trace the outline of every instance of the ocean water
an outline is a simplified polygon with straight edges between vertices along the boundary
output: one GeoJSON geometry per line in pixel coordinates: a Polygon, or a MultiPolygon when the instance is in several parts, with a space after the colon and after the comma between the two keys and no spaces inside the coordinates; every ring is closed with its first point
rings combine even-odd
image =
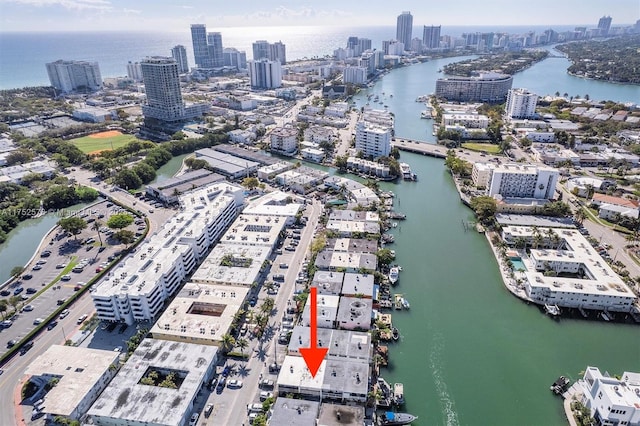
{"type": "MultiPolygon", "coordinates": [[[[40,32],[0,32],[0,89],[6,89],[49,84],[45,64],[60,59],[98,61],[103,78],[126,75],[126,65],[128,61],[138,61],[147,56],[157,55],[170,56],[170,49],[179,43],[186,47],[190,66],[195,66],[189,27],[173,32],[40,32]]],[[[252,43],[257,40],[265,39],[271,42],[282,41],[287,47],[287,61],[331,55],[336,48],[345,47],[349,35],[372,39],[372,48],[381,49],[382,41],[395,38],[395,26],[350,27],[292,26],[288,27],[246,27],[224,28],[207,27],[209,31],[221,31],[224,46],[246,51],[248,60],[252,57],[252,43]]],[[[515,27],[460,27],[442,27],[442,34],[457,37],[466,32],[506,32],[510,34],[540,33],[549,28],[545,26],[515,27]]],[[[414,37],[421,37],[422,26],[414,25],[414,37]]],[[[564,31],[574,27],[570,26],[561,27],[554,26],[555,31],[564,31]]]]}

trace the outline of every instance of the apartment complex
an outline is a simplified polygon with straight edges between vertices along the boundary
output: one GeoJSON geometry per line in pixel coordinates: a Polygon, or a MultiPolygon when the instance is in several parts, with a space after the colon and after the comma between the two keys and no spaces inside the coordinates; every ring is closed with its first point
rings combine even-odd
{"type": "Polygon", "coordinates": [[[535,118],[536,112],[535,114],[538,97],[539,96],[523,88],[515,88],[508,91],[505,109],[505,115],[511,119],[528,119],[535,118]]]}
{"type": "Polygon", "coordinates": [[[234,67],[238,69],[247,69],[247,64],[246,54],[244,51],[240,51],[234,48],[223,48],[223,58],[224,66],[234,67]]]}
{"type": "Polygon", "coordinates": [[[173,58],[165,57],[149,57],[141,62],[141,66],[144,83],[146,96],[146,104],[142,106],[144,116],[168,122],[182,120],[185,116],[185,105],[183,101],[180,86],[178,64],[173,58]]]}
{"type": "Polygon", "coordinates": [[[95,91],[102,88],[102,79],[98,63],[85,61],[71,61],[59,60],[54,62],[46,64],[47,71],[50,82],[54,88],[63,92],[82,91],[95,91]]]}
{"type": "Polygon", "coordinates": [[[141,65],[139,62],[133,62],[129,61],[127,65],[127,76],[131,79],[137,82],[139,82],[143,80],[141,65]]]}
{"type": "Polygon", "coordinates": [[[259,60],[253,60],[248,62],[249,68],[249,75],[252,89],[272,89],[281,87],[282,83],[282,71],[280,62],[266,59],[261,59],[259,60]]]}
{"type": "Polygon", "coordinates": [[[391,139],[393,136],[393,130],[394,122],[393,117],[388,111],[380,110],[373,110],[369,109],[364,111],[359,121],[356,126],[356,135],[355,148],[366,156],[375,158],[388,156],[391,150],[391,139]]]}
{"type": "Polygon", "coordinates": [[[165,300],[174,295],[187,276],[195,270],[197,264],[213,244],[217,242],[229,225],[233,222],[243,201],[243,188],[233,184],[220,182],[185,194],[180,197],[181,211],[164,224],[149,240],[141,245],[136,252],[125,259],[105,277],[93,287],[91,294],[99,319],[106,321],[133,323],[137,321],[154,321],[163,309],[165,300]]]}
{"type": "Polygon", "coordinates": [[[512,76],[508,75],[491,72],[482,73],[478,76],[466,77],[455,77],[441,78],[436,81],[436,96],[449,101],[470,102],[499,102],[505,100],[509,89],[511,89],[513,82],[512,76]]]}
{"type": "Polygon", "coordinates": [[[553,199],[559,175],[558,169],[545,166],[530,165],[515,163],[510,163],[498,166],[493,169],[490,182],[487,188],[487,194],[491,196],[499,195],[505,198],[520,198],[553,199]]]}
{"type": "Polygon", "coordinates": [[[270,134],[270,142],[271,150],[286,155],[294,155],[298,148],[298,130],[294,127],[281,127],[273,130],[270,134]]]}
{"type": "Polygon", "coordinates": [[[254,42],[252,46],[253,54],[253,59],[254,61],[262,59],[266,59],[270,61],[277,61],[282,65],[286,65],[286,45],[279,41],[275,43],[270,43],[265,40],[259,40],[254,42]]]}
{"type": "Polygon", "coordinates": [[[582,403],[590,409],[591,415],[599,425],[627,425],[631,426],[640,424],[640,404],[638,400],[640,396],[640,373],[632,372],[624,372],[619,379],[600,372],[599,368],[589,366],[585,371],[583,378],[577,382],[582,391],[582,403]]]}
{"type": "Polygon", "coordinates": [[[424,49],[435,49],[439,48],[440,44],[441,30],[441,26],[423,26],[423,35],[422,42],[424,49]]]}
{"type": "Polygon", "coordinates": [[[343,82],[346,84],[364,85],[367,81],[368,69],[367,67],[357,66],[346,66],[343,71],[343,82]]]}

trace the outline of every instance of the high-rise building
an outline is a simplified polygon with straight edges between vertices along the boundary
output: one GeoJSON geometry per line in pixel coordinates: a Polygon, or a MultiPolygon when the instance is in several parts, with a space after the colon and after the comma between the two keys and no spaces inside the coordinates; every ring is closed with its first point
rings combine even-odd
{"type": "Polygon", "coordinates": [[[220,32],[211,32],[207,34],[207,39],[209,59],[213,68],[218,68],[224,66],[224,58],[223,51],[222,36],[220,32]]]}
{"type": "Polygon", "coordinates": [[[269,45],[269,60],[274,61],[279,61],[281,65],[286,64],[286,46],[280,41],[269,45]]]}
{"type": "Polygon", "coordinates": [[[271,89],[280,87],[282,83],[282,71],[280,62],[276,61],[271,61],[267,59],[262,59],[258,60],[253,60],[248,62],[249,68],[249,75],[251,83],[251,87],[255,89],[271,89]]]}
{"type": "Polygon", "coordinates": [[[362,152],[365,156],[375,158],[381,157],[389,155],[391,148],[391,139],[393,136],[393,116],[388,111],[380,110],[365,109],[360,120],[356,125],[355,147],[357,151],[362,152]]]}
{"type": "Polygon", "coordinates": [[[209,54],[207,39],[207,35],[206,26],[203,24],[192,24],[191,27],[192,42],[193,46],[195,61],[196,65],[201,68],[211,68],[212,66],[209,54]]]}
{"type": "Polygon", "coordinates": [[[436,49],[440,47],[441,26],[423,26],[423,37],[422,39],[424,49],[436,49]]]}
{"type": "Polygon", "coordinates": [[[224,66],[236,67],[238,69],[246,69],[247,67],[246,53],[243,51],[239,51],[234,48],[224,48],[223,50],[224,66]]]}
{"type": "Polygon", "coordinates": [[[178,64],[178,70],[180,74],[187,73],[189,72],[189,68],[187,58],[186,48],[182,45],[175,45],[171,50],[171,54],[173,58],[178,64]]]}
{"type": "Polygon", "coordinates": [[[181,121],[185,116],[185,106],[182,98],[179,79],[178,64],[173,58],[156,56],[145,58],[141,63],[143,77],[146,95],[146,103],[142,107],[143,115],[147,118],[152,118],[166,122],[181,121]]]}
{"type": "Polygon", "coordinates": [[[608,35],[611,25],[612,19],[610,16],[603,16],[603,17],[599,19],[598,26],[599,31],[600,29],[600,36],[604,36],[608,35]]]}
{"type": "Polygon", "coordinates": [[[534,117],[538,98],[538,95],[530,92],[526,89],[520,88],[515,88],[508,91],[505,109],[505,113],[509,118],[516,119],[529,119],[534,117]]]}
{"type": "Polygon", "coordinates": [[[253,60],[256,61],[262,59],[269,59],[269,43],[265,40],[258,40],[252,44],[253,56],[253,60]]]}
{"type": "Polygon", "coordinates": [[[362,85],[366,83],[367,79],[368,72],[368,68],[359,66],[356,67],[352,66],[346,66],[343,71],[343,81],[346,85],[348,83],[358,85],[362,85]]]}
{"type": "Polygon", "coordinates": [[[102,80],[100,70],[97,62],[57,60],[59,61],[46,64],[47,72],[52,86],[58,90],[63,92],[80,91],[94,91],[99,90],[102,86],[102,80]]]}
{"type": "Polygon", "coordinates": [[[409,48],[411,45],[412,33],[413,17],[409,11],[403,11],[402,14],[397,17],[397,24],[396,39],[404,44],[405,48],[409,48]]]}
{"type": "Polygon", "coordinates": [[[131,79],[137,82],[139,82],[143,80],[141,66],[139,62],[133,62],[129,61],[127,65],[127,76],[131,79]]]}
{"type": "Polygon", "coordinates": [[[441,78],[436,81],[436,97],[446,99],[449,101],[472,102],[496,102],[505,100],[509,89],[511,89],[513,82],[513,77],[509,75],[492,72],[482,73],[478,76],[466,77],[457,77],[441,78]]]}
{"type": "Polygon", "coordinates": [[[514,163],[500,165],[494,169],[487,192],[488,196],[500,195],[505,198],[520,198],[553,199],[559,174],[557,169],[546,166],[540,166],[514,163]]]}

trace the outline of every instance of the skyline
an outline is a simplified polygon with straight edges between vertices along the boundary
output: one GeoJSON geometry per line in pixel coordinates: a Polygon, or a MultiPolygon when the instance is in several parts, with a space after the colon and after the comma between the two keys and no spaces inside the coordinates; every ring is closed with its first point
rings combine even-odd
{"type": "Polygon", "coordinates": [[[472,0],[458,0],[453,10],[451,5],[442,3],[427,5],[423,2],[413,1],[395,4],[378,0],[370,1],[366,10],[361,10],[361,3],[327,0],[319,6],[307,0],[263,0],[258,7],[254,2],[240,2],[227,7],[222,14],[215,4],[203,0],[181,1],[162,7],[151,1],[140,1],[133,4],[125,0],[0,0],[0,32],[31,31],[150,31],[169,28],[173,31],[179,31],[193,23],[204,23],[213,30],[232,27],[297,26],[348,26],[395,25],[397,16],[403,11],[410,11],[413,16],[414,32],[424,25],[460,26],[499,25],[503,26],[538,25],[585,25],[596,28],[599,17],[607,15],[612,17],[612,27],[630,25],[640,18],[640,0],[618,0],[612,3],[601,0],[568,0],[561,2],[550,0],[539,0],[534,7],[529,4],[518,5],[508,0],[493,0],[491,8],[481,7],[472,0]],[[474,11],[461,17],[455,10],[474,11]]]}

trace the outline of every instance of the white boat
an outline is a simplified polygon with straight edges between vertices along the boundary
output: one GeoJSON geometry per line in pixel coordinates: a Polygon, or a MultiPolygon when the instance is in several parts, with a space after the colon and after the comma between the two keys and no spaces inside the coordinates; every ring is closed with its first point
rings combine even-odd
{"type": "Polygon", "coordinates": [[[388,276],[389,280],[392,284],[396,283],[399,277],[399,269],[396,267],[392,267],[394,268],[391,268],[388,276]]]}
{"type": "Polygon", "coordinates": [[[394,398],[393,400],[394,404],[399,405],[403,405],[405,401],[404,397],[403,384],[401,383],[394,383],[394,398]]]}
{"type": "Polygon", "coordinates": [[[393,259],[395,259],[396,255],[396,254],[395,250],[390,250],[390,253],[393,259]]]}
{"type": "Polygon", "coordinates": [[[403,297],[401,300],[402,305],[404,309],[410,309],[410,304],[407,299],[403,297]]]}
{"type": "Polygon", "coordinates": [[[423,110],[420,115],[421,119],[432,119],[431,111],[423,110]]]}
{"type": "Polygon", "coordinates": [[[545,310],[549,315],[554,316],[559,316],[561,312],[560,313],[560,308],[556,305],[545,304],[544,307],[545,310]]]}

